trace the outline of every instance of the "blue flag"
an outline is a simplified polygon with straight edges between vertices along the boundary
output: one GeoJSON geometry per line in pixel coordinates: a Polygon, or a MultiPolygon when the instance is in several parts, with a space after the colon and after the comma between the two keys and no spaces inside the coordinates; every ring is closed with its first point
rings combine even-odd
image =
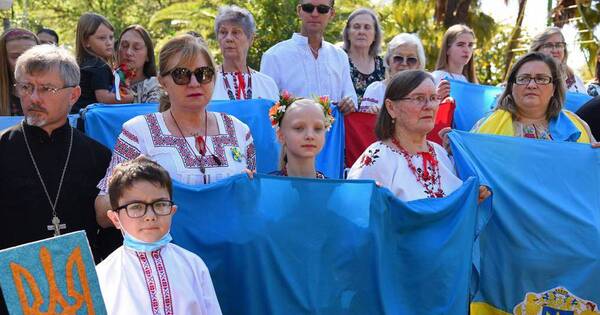
{"type": "Polygon", "coordinates": [[[173,219],[172,232],[175,242],[202,257],[207,264],[224,314],[262,315],[267,314],[467,314],[473,243],[476,227],[477,181],[471,178],[458,190],[446,198],[421,200],[405,203],[394,197],[389,190],[376,187],[372,181],[352,181],[301,179],[260,175],[251,180],[243,174],[201,187],[191,187],[176,183],[173,197],[179,208],[173,219]]]}
{"type": "Polygon", "coordinates": [[[480,235],[480,260],[479,289],[471,308],[471,314],[582,314],[599,314],[600,286],[600,151],[586,144],[451,132],[452,149],[459,173],[465,176],[477,174],[482,183],[489,186],[493,192],[492,201],[493,215],[489,223],[480,235]]]}
{"type": "MultiPolygon", "coordinates": [[[[451,83],[450,95],[456,100],[456,107],[454,115],[454,128],[459,130],[466,131],[470,131],[477,121],[486,116],[496,107],[497,100],[504,90],[503,87],[492,86],[475,84],[446,78],[451,83]]],[[[567,92],[565,101],[564,108],[573,112],[575,112],[584,104],[592,98],[586,94],[567,92]]]]}
{"type": "MultiPolygon", "coordinates": [[[[278,166],[280,146],[276,138],[268,116],[268,111],[274,101],[260,99],[255,100],[235,101],[212,101],[207,108],[211,111],[222,112],[235,116],[250,127],[256,149],[257,163],[257,172],[266,173],[277,170],[278,166]]],[[[124,123],[133,117],[158,111],[158,105],[151,103],[137,104],[112,105],[97,104],[91,105],[82,111],[85,123],[86,134],[108,147],[112,150],[124,123]]],[[[317,158],[317,169],[324,173],[328,178],[341,178],[343,171],[344,129],[342,116],[334,106],[333,113],[336,120],[331,129],[327,134],[324,148],[317,158]]]]}
{"type": "MultiPolygon", "coordinates": [[[[0,116],[0,131],[11,127],[19,123],[23,120],[23,116],[0,116]]],[[[76,127],[77,125],[77,119],[79,118],[79,114],[70,114],[72,115],[68,115],[69,123],[72,127],[76,127]]]]}

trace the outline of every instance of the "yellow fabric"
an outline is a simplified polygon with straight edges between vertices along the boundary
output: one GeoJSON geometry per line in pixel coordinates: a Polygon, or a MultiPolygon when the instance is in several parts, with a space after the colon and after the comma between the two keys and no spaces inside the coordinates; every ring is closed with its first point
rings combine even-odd
{"type": "Polygon", "coordinates": [[[498,309],[486,303],[482,302],[472,302],[470,305],[470,314],[473,315],[510,315],[512,314],[498,309]]]}
{"type": "MultiPolygon", "coordinates": [[[[514,132],[512,114],[505,110],[498,109],[491,114],[474,132],[478,133],[508,136],[514,136],[514,132]]],[[[591,140],[586,129],[576,115],[569,111],[563,111],[563,112],[581,133],[581,134],[577,141],[579,143],[590,143],[591,140]]]]}

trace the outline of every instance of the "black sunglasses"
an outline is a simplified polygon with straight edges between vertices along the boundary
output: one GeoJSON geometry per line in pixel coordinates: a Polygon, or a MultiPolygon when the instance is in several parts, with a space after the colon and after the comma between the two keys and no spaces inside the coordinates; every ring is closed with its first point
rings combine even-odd
{"type": "Polygon", "coordinates": [[[413,57],[407,57],[400,55],[396,55],[392,57],[393,63],[398,63],[400,64],[405,63],[409,66],[413,66],[417,64],[418,60],[417,58],[413,57]]]}
{"type": "Polygon", "coordinates": [[[321,14],[328,14],[332,7],[322,4],[316,6],[310,3],[305,3],[307,4],[302,4],[300,5],[303,11],[307,13],[313,13],[315,8],[316,8],[318,13],[321,14]]]}
{"type": "Polygon", "coordinates": [[[204,84],[212,81],[215,73],[213,67],[204,66],[206,67],[201,67],[194,70],[193,71],[186,68],[175,68],[163,74],[165,76],[170,74],[175,84],[180,85],[186,85],[190,83],[192,74],[196,77],[196,80],[200,83],[204,84]]]}

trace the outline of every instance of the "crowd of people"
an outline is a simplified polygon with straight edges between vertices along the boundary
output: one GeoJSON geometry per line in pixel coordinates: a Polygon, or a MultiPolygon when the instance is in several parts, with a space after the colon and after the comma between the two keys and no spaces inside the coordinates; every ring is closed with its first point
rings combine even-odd
{"type": "MultiPolygon", "coordinates": [[[[59,46],[59,36],[50,29],[42,29],[36,34],[24,29],[9,29],[0,38],[0,115],[25,116],[22,122],[0,133],[0,201],[3,205],[2,219],[13,224],[0,232],[0,248],[6,248],[76,230],[86,230],[96,261],[100,284],[109,314],[156,313],[154,307],[164,307],[164,313],[221,314],[208,270],[200,258],[170,242],[171,217],[177,211],[172,199],[172,180],[191,185],[209,184],[243,172],[251,178],[256,170],[256,151],[251,129],[235,116],[207,110],[210,100],[270,99],[276,101],[268,114],[281,147],[280,164],[271,175],[313,178],[326,178],[316,167],[316,157],[324,146],[326,133],[335,122],[331,110],[335,106],[344,116],[356,111],[377,114],[376,139],[350,167],[347,179],[371,179],[404,201],[445,197],[462,185],[452,160],[444,128],[440,144],[427,140],[427,135],[434,129],[439,103],[450,95],[450,80],[477,83],[474,58],[475,34],[467,25],[453,25],[444,35],[435,68],[426,72],[426,53],[417,34],[399,33],[387,43],[383,57],[380,53],[383,35],[377,14],[369,9],[358,9],[350,15],[343,30],[343,47],[324,41],[324,31],[335,14],[334,0],[300,0],[296,8],[302,29],[263,53],[259,71],[247,65],[248,52],[256,35],[256,24],[250,11],[236,6],[222,6],[215,19],[214,28],[223,62],[218,66],[204,40],[193,32],[171,38],[160,49],[156,63],[153,41],[142,25],[127,26],[115,40],[114,28],[106,18],[96,13],[84,13],[78,21],[74,55],[59,46]],[[159,103],[158,111],[127,120],[111,151],[68,124],[67,116],[95,103],[159,103]],[[155,301],[137,292],[152,279],[164,279],[159,270],[140,267],[141,258],[179,267],[169,268],[169,280],[178,282],[167,295],[156,294],[155,301]]],[[[474,126],[472,132],[539,139],[587,143],[596,148],[600,125],[600,52],[594,81],[586,87],[579,76],[567,65],[567,47],[560,29],[551,27],[532,39],[530,52],[518,59],[510,71],[496,109],[474,126]],[[564,109],[566,92],[587,93],[597,97],[575,114],[564,109]]],[[[480,202],[492,194],[484,185],[479,192],[480,202]]]]}

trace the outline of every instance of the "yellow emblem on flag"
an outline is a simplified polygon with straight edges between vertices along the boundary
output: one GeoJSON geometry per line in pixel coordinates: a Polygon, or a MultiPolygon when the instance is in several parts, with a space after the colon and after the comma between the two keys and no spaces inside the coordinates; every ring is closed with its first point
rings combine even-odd
{"type": "Polygon", "coordinates": [[[560,315],[564,314],[583,315],[600,315],[597,304],[591,301],[582,299],[574,295],[566,289],[561,287],[556,288],[540,293],[536,293],[528,292],[522,302],[515,306],[513,310],[513,315],[560,315]]]}

